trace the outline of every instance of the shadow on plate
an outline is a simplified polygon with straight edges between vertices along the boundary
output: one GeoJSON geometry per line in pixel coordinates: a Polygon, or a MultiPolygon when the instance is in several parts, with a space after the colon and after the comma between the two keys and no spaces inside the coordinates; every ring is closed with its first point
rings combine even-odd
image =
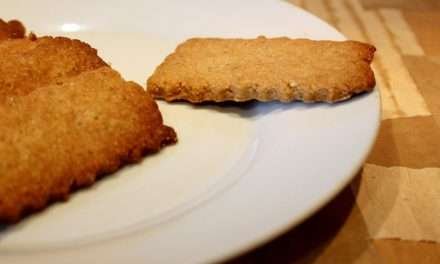
{"type": "Polygon", "coordinates": [[[222,102],[204,102],[196,104],[189,103],[182,100],[171,102],[168,104],[179,105],[186,105],[195,110],[200,109],[208,109],[222,113],[235,115],[239,117],[248,119],[259,118],[274,112],[278,112],[289,111],[294,109],[297,111],[305,111],[318,108],[325,109],[331,109],[343,105],[344,105],[358,101],[369,94],[354,95],[351,99],[345,101],[333,103],[318,102],[314,103],[305,103],[300,101],[296,101],[288,103],[284,103],[276,101],[266,102],[260,102],[255,100],[243,102],[236,102],[232,101],[222,102]]]}
{"type": "Polygon", "coordinates": [[[8,234],[9,233],[15,231],[13,230],[18,230],[23,227],[26,221],[26,216],[25,219],[19,221],[19,222],[10,224],[2,223],[0,225],[0,247],[1,245],[3,240],[8,234]]]}
{"type": "MultiPolygon", "coordinates": [[[[353,263],[366,251],[370,248],[369,234],[365,223],[359,209],[355,203],[356,191],[360,182],[359,180],[355,180],[329,203],[314,215],[299,225],[291,229],[279,237],[268,243],[241,256],[240,256],[223,263],[227,264],[274,263],[280,264],[295,263],[353,263]]],[[[361,172],[357,175],[360,176],[361,172]]]]}

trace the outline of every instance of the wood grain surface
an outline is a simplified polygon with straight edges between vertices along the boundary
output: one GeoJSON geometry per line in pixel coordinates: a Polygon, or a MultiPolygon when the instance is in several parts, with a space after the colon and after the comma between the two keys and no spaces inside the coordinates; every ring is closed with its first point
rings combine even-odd
{"type": "Polygon", "coordinates": [[[314,14],[335,27],[350,39],[368,42],[376,46],[378,50],[374,65],[376,76],[382,99],[382,125],[374,148],[367,161],[353,182],[330,203],[302,224],[263,246],[227,262],[228,264],[263,263],[440,263],[440,187],[440,1],[436,0],[293,0],[289,2],[314,14]]]}

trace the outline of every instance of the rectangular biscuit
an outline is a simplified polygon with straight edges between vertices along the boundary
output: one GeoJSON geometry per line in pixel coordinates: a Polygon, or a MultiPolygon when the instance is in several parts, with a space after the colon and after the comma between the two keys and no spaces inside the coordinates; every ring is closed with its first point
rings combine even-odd
{"type": "Polygon", "coordinates": [[[333,102],[344,100],[356,94],[372,90],[375,85],[374,74],[370,66],[375,50],[374,46],[354,41],[317,41],[304,39],[270,38],[260,37],[256,39],[193,38],[188,40],[177,47],[174,53],[170,54],[147,81],[148,91],[156,98],[164,99],[168,101],[179,100],[185,100],[195,103],[206,101],[245,101],[255,99],[261,101],[278,100],[284,102],[299,100],[310,102],[320,101],[333,102]]]}
{"type": "Polygon", "coordinates": [[[13,101],[0,105],[0,166],[0,222],[17,221],[27,213],[42,209],[50,202],[65,199],[73,189],[91,184],[100,176],[115,171],[124,164],[138,161],[146,153],[159,151],[165,145],[176,142],[176,135],[173,129],[164,125],[157,104],[143,88],[132,82],[125,82],[118,73],[107,67],[102,67],[52,85],[35,90],[26,96],[18,97],[13,101]]]}

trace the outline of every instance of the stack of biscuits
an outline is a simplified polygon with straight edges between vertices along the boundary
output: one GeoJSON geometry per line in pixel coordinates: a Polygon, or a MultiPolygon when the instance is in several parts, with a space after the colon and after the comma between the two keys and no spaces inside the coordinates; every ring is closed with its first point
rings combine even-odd
{"type": "Polygon", "coordinates": [[[27,214],[45,208],[50,202],[66,199],[72,190],[92,184],[98,177],[115,171],[124,164],[139,161],[144,154],[160,150],[163,146],[176,142],[176,135],[173,129],[164,125],[157,104],[143,88],[134,82],[127,82],[114,70],[97,55],[97,51],[84,42],[61,37],[26,37],[23,31],[19,38],[3,39],[0,43],[0,123],[0,222],[15,222],[27,214]]]}

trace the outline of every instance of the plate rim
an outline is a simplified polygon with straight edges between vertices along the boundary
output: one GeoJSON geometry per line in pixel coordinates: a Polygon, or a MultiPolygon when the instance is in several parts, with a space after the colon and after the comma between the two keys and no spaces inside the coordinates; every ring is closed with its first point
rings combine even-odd
{"type": "MultiPolygon", "coordinates": [[[[375,100],[377,109],[376,110],[377,116],[374,117],[376,121],[374,125],[374,134],[370,135],[369,148],[364,150],[362,157],[353,168],[349,174],[343,177],[345,179],[339,182],[333,187],[330,193],[320,198],[318,202],[314,204],[314,206],[309,208],[301,214],[301,216],[291,219],[288,225],[280,226],[269,234],[259,239],[254,239],[245,246],[236,249],[228,254],[221,254],[221,256],[213,256],[206,261],[223,261],[245,253],[277,237],[281,234],[302,222],[316,212],[325,205],[332,199],[345,187],[351,182],[359,169],[364,163],[372,149],[380,128],[381,102],[379,90],[377,84],[375,88],[368,96],[373,96],[378,99],[375,100]]],[[[340,38],[344,38],[342,34],[326,22],[302,9],[295,7],[292,3],[287,3],[293,9],[297,10],[292,12],[298,12],[307,14],[311,19],[318,20],[323,24],[330,28],[338,34],[340,38]]]]}

